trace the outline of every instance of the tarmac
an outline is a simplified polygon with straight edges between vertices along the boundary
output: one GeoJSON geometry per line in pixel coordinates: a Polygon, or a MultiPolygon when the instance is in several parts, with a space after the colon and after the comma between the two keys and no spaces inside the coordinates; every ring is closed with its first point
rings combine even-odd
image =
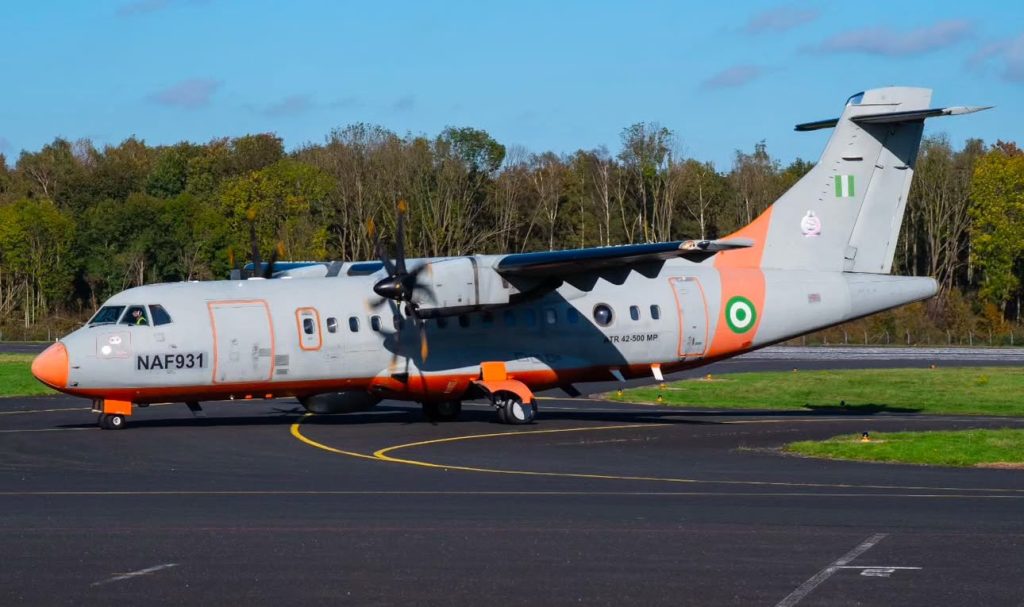
{"type": "MultiPolygon", "coordinates": [[[[108,604],[553,605],[1021,605],[1024,593],[1024,470],[947,468],[816,460],[782,454],[784,443],[848,433],[981,427],[1024,427],[1024,419],[921,415],[893,412],[859,415],[827,410],[814,414],[691,410],[552,396],[542,398],[537,424],[521,427],[499,425],[485,404],[469,404],[458,422],[431,424],[414,405],[386,402],[370,413],[310,417],[292,400],[207,403],[205,418],[194,418],[181,403],[138,409],[124,431],[99,431],[86,401],[60,396],[0,400],[0,605],[108,604]]],[[[816,352],[797,357],[739,358],[696,371],[690,375],[760,369],[955,364],[1021,364],[1019,360],[943,359],[827,358],[816,352]]]]}

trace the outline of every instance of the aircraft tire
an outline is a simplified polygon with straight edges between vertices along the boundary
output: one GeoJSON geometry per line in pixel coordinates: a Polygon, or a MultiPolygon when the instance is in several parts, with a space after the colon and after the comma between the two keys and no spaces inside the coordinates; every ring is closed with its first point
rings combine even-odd
{"type": "Polygon", "coordinates": [[[462,409],[462,402],[458,400],[449,400],[436,403],[434,407],[435,414],[435,418],[440,421],[453,421],[457,419],[461,413],[462,409]]]}
{"type": "Polygon", "coordinates": [[[125,416],[118,414],[103,414],[100,418],[100,427],[109,430],[119,430],[124,428],[126,424],[125,416]]]}
{"type": "Polygon", "coordinates": [[[509,393],[500,393],[495,396],[499,420],[502,423],[513,425],[520,425],[531,424],[534,420],[536,413],[536,407],[535,403],[526,404],[516,395],[509,393]]]}

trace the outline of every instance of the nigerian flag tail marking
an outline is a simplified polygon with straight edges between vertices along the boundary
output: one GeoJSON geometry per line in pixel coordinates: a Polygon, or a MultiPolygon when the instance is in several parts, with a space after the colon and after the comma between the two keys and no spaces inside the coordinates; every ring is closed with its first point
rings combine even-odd
{"type": "Polygon", "coordinates": [[[854,175],[837,175],[834,177],[835,183],[835,196],[839,198],[848,197],[854,197],[855,193],[854,186],[854,175]]]}

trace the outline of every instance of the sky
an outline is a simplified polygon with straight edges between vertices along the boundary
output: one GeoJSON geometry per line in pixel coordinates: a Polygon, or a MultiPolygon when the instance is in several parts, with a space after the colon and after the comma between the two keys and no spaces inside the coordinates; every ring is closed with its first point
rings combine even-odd
{"type": "Polygon", "coordinates": [[[785,164],[797,158],[816,161],[829,132],[795,133],[795,123],[835,117],[851,93],[888,84],[934,88],[933,106],[996,105],[992,111],[929,121],[926,134],[946,133],[957,147],[968,137],[1024,143],[1024,2],[926,0],[833,2],[758,2],[446,1],[95,0],[32,2],[5,2],[0,29],[0,152],[13,164],[21,150],[36,150],[57,137],[92,140],[97,146],[115,144],[133,135],[153,145],[274,131],[289,149],[324,141],[331,130],[356,122],[379,124],[398,133],[435,136],[448,125],[481,128],[507,146],[562,153],[603,146],[617,154],[622,129],[639,121],[656,122],[674,131],[678,155],[713,161],[719,170],[729,170],[736,150],[750,151],[763,139],[770,153],[785,164]]]}

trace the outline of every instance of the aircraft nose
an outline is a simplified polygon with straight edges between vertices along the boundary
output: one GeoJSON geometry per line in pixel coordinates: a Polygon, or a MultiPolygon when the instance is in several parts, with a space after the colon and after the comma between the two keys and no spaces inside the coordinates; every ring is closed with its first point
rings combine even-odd
{"type": "Polygon", "coordinates": [[[36,357],[31,366],[31,372],[38,380],[56,389],[64,389],[67,385],[69,373],[69,359],[66,347],[63,343],[58,342],[51,345],[36,357]]]}

